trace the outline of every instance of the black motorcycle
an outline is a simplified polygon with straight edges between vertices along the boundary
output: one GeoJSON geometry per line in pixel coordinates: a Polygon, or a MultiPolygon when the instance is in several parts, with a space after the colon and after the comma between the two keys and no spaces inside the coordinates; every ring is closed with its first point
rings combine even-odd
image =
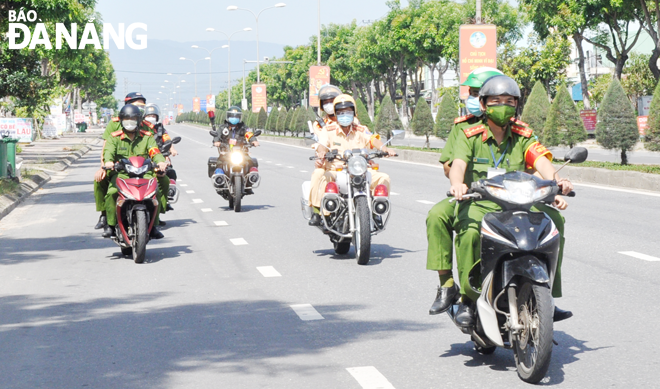
{"type": "MultiPolygon", "coordinates": [[[[529,383],[538,383],[545,375],[549,367],[553,343],[553,321],[554,303],[551,292],[557,265],[560,242],[559,232],[550,218],[544,212],[533,212],[529,209],[536,204],[552,204],[559,191],[556,181],[544,180],[524,172],[511,172],[475,182],[463,199],[480,200],[490,200],[501,206],[503,211],[486,214],[481,224],[481,261],[473,267],[469,274],[469,288],[480,295],[476,303],[477,319],[473,327],[463,327],[455,321],[459,305],[455,305],[447,312],[455,324],[465,333],[470,335],[477,351],[482,354],[492,354],[497,347],[513,349],[519,377],[529,383]]],[[[565,157],[566,162],[579,163],[585,161],[588,153],[586,149],[575,147],[565,157]]],[[[572,192],[567,195],[572,197],[576,194],[572,192]]]]}

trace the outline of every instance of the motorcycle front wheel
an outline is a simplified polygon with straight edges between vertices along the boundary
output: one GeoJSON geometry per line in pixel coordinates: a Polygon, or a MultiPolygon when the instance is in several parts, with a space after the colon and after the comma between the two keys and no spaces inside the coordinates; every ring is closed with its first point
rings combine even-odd
{"type": "Polygon", "coordinates": [[[135,229],[136,233],[133,242],[133,258],[135,263],[143,263],[145,258],[146,250],[146,246],[148,239],[149,232],[148,229],[148,222],[147,215],[145,210],[136,210],[135,213],[135,229]]]}
{"type": "Polygon", "coordinates": [[[241,205],[243,185],[242,178],[241,176],[238,176],[234,177],[234,211],[236,212],[240,212],[241,210],[241,205]]]}
{"type": "Polygon", "coordinates": [[[550,290],[547,285],[538,285],[526,280],[519,289],[517,303],[519,322],[523,327],[517,339],[513,342],[514,356],[519,377],[526,382],[535,384],[545,377],[550,363],[553,344],[553,303],[550,290]]]}
{"type": "Polygon", "coordinates": [[[355,216],[355,225],[356,229],[353,237],[353,241],[356,253],[356,257],[358,265],[364,265],[368,264],[370,257],[371,234],[370,215],[370,211],[366,197],[361,196],[356,199],[355,204],[356,215],[355,216]]]}

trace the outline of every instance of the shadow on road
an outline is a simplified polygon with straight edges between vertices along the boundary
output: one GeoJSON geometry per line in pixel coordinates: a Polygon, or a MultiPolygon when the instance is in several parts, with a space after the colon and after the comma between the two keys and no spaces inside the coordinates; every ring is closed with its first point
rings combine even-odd
{"type": "MultiPolygon", "coordinates": [[[[416,252],[409,250],[390,246],[386,244],[371,244],[371,253],[368,265],[378,265],[384,260],[394,259],[402,257],[402,254],[416,252]]],[[[344,255],[337,255],[333,249],[314,250],[313,253],[320,257],[329,257],[336,260],[355,260],[355,250],[352,244],[348,253],[344,255]]],[[[328,246],[333,243],[328,242],[328,246]]]]}
{"type": "MultiPolygon", "coordinates": [[[[270,205],[263,204],[265,205],[257,205],[242,204],[241,209],[239,213],[249,213],[249,212],[265,210],[275,208],[277,207],[270,205]]],[[[225,205],[225,206],[221,208],[227,211],[233,211],[233,209],[228,207],[228,205],[225,205]]]]}
{"type": "MultiPolygon", "coordinates": [[[[578,361],[577,355],[587,352],[597,351],[603,349],[609,348],[614,346],[605,347],[591,348],[586,345],[587,341],[577,339],[562,331],[554,331],[554,339],[560,344],[553,347],[551,361],[548,372],[540,384],[550,386],[560,384],[564,382],[564,366],[578,361]]],[[[492,355],[483,355],[478,353],[474,348],[472,342],[457,344],[452,344],[450,349],[440,356],[441,358],[459,356],[461,355],[474,358],[465,362],[465,367],[470,367],[487,366],[496,371],[509,371],[513,374],[517,374],[513,351],[499,348],[492,355]]]]}
{"type": "MultiPolygon", "coordinates": [[[[161,293],[85,300],[77,297],[74,302],[65,298],[22,295],[0,297],[0,342],[5,350],[14,350],[1,358],[0,369],[4,387],[82,387],[151,388],[171,386],[173,377],[196,374],[207,379],[217,379],[224,374],[234,374],[234,388],[242,378],[266,382],[276,376],[293,373],[300,377],[333,373],[337,367],[314,363],[311,357],[364,338],[384,340],[402,331],[430,331],[435,327],[405,320],[384,321],[368,320],[347,320],[344,313],[364,309],[362,305],[319,305],[315,307],[326,319],[318,322],[302,322],[287,303],[274,300],[239,300],[209,303],[185,303],[167,307],[161,300],[168,295],[161,293]],[[285,361],[289,356],[300,356],[285,361]]],[[[216,383],[217,387],[233,387],[228,383],[216,383]]]]}

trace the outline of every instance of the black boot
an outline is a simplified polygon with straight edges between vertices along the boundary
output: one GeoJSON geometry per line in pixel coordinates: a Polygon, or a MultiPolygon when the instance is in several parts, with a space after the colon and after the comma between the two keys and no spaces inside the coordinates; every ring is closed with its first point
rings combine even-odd
{"type": "Polygon", "coordinates": [[[155,239],[160,239],[164,238],[164,235],[154,226],[151,231],[150,234],[150,238],[155,239]]]}
{"type": "Polygon", "coordinates": [[[438,287],[437,292],[436,298],[432,306],[429,310],[429,315],[434,315],[442,313],[448,310],[456,300],[459,294],[459,290],[457,286],[453,285],[452,287],[438,287]]]}
{"type": "Polygon", "coordinates": [[[320,214],[314,213],[310,219],[308,225],[313,226],[320,226],[322,223],[320,214]]]}
{"type": "Polygon", "coordinates": [[[94,229],[101,229],[105,227],[107,223],[107,219],[105,213],[102,213],[100,217],[99,218],[98,222],[95,226],[94,229]]]}
{"type": "Polygon", "coordinates": [[[553,317],[553,322],[558,322],[569,318],[573,316],[573,313],[570,311],[562,310],[555,306],[553,317]]]}
{"type": "Polygon", "coordinates": [[[106,224],[104,227],[104,232],[103,230],[102,236],[105,238],[110,238],[114,236],[116,236],[115,231],[115,226],[110,226],[106,224]]]}
{"type": "Polygon", "coordinates": [[[159,220],[159,226],[165,226],[166,224],[166,222],[162,220],[159,220]]]}
{"type": "Polygon", "coordinates": [[[250,188],[246,187],[245,190],[245,194],[248,195],[253,195],[254,193],[252,189],[253,188],[250,188]]]}
{"type": "Polygon", "coordinates": [[[457,324],[463,327],[469,327],[474,326],[475,322],[475,313],[470,304],[465,304],[461,302],[458,309],[455,320],[457,324]]]}
{"type": "Polygon", "coordinates": [[[168,211],[172,211],[175,209],[168,203],[166,207],[166,210],[168,211]]]}

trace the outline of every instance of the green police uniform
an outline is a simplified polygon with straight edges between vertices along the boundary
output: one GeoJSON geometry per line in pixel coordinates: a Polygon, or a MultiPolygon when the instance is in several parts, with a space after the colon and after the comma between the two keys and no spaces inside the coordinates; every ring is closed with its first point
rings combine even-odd
{"type": "MultiPolygon", "coordinates": [[[[105,161],[117,161],[134,156],[150,157],[154,163],[165,162],[165,158],[161,154],[153,137],[149,131],[138,131],[133,141],[121,130],[111,133],[112,137],[106,143],[103,159],[105,161]]],[[[105,200],[105,206],[108,226],[114,226],[117,224],[116,211],[116,202],[118,195],[118,190],[116,186],[116,180],[118,177],[125,178],[129,177],[123,173],[116,173],[111,175],[109,188],[105,200]]],[[[151,171],[144,176],[146,178],[151,178],[155,175],[151,171]]]]}
{"type": "MultiPolygon", "coordinates": [[[[156,175],[159,186],[159,192],[158,199],[159,203],[160,213],[165,213],[167,209],[168,193],[169,193],[170,181],[169,177],[165,175],[156,175]]],[[[154,137],[157,131],[154,125],[147,121],[143,121],[142,124],[154,137]]],[[[166,132],[163,136],[163,141],[171,140],[170,136],[166,132]]]]}
{"type": "MultiPolygon", "coordinates": [[[[455,221],[457,204],[456,202],[450,202],[451,198],[446,198],[433,206],[429,212],[426,220],[428,245],[427,256],[427,269],[436,271],[443,270],[452,270],[453,264],[453,225],[455,221]]],[[[454,120],[454,126],[450,132],[448,139],[442,151],[441,157],[439,161],[443,164],[448,161],[453,160],[453,149],[456,138],[466,129],[473,126],[481,120],[473,115],[467,115],[454,120]]]]}
{"type": "MultiPolygon", "coordinates": [[[[488,169],[495,166],[493,159],[502,161],[499,166],[507,171],[534,169],[537,160],[544,157],[552,159],[551,153],[538,142],[537,138],[526,124],[520,121],[513,121],[507,126],[505,137],[499,146],[487,124],[481,124],[467,128],[456,138],[454,149],[453,160],[460,159],[466,162],[467,166],[464,183],[469,187],[472,182],[487,178],[488,169]]],[[[474,264],[478,262],[480,255],[480,224],[486,213],[501,211],[501,207],[491,201],[472,201],[459,204],[458,217],[454,226],[457,233],[456,242],[457,260],[461,289],[461,294],[475,300],[479,297],[468,285],[468,275],[474,264]]],[[[561,235],[560,261],[563,250],[563,217],[549,207],[542,206],[531,209],[538,211],[545,211],[555,223],[561,235]]],[[[553,289],[553,296],[557,297],[561,296],[561,284],[559,263],[553,289]]]]}

